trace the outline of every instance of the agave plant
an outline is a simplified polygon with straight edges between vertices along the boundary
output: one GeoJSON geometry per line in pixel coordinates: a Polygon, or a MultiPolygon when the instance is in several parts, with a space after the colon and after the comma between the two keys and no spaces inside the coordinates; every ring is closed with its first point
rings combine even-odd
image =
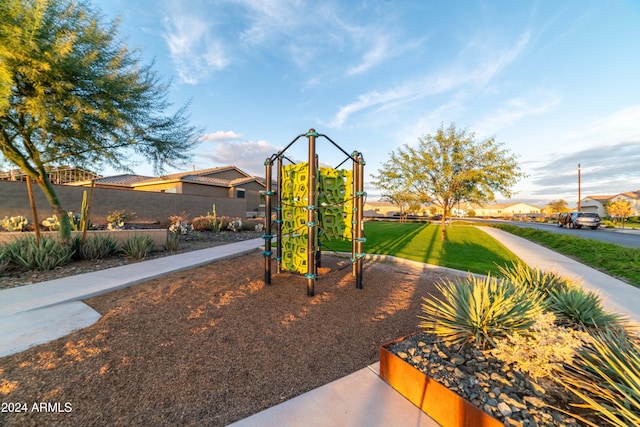
{"type": "Polygon", "coordinates": [[[480,348],[495,347],[494,339],[515,331],[524,331],[533,325],[536,319],[543,311],[543,295],[539,292],[529,290],[505,280],[500,280],[492,277],[480,278],[470,276],[464,281],[454,281],[446,280],[436,285],[443,298],[429,297],[423,298],[421,321],[419,326],[443,339],[457,344],[474,343],[480,348]]]}
{"type": "Polygon", "coordinates": [[[73,240],[73,246],[75,249],[76,254],[79,259],[89,260],[93,260],[105,258],[109,256],[117,250],[118,246],[115,240],[109,236],[96,235],[88,239],[83,243],[80,236],[76,236],[73,240]]]}
{"type": "Polygon", "coordinates": [[[575,287],[562,290],[555,290],[550,293],[549,298],[549,308],[560,318],[588,328],[620,327],[625,321],[624,316],[613,312],[604,311],[600,297],[594,292],[585,290],[579,287],[575,287]]]}
{"type": "Polygon", "coordinates": [[[11,256],[15,263],[27,269],[53,270],[57,267],[68,263],[73,254],[73,249],[71,245],[59,242],[53,238],[41,238],[38,245],[34,236],[29,236],[14,241],[9,244],[9,249],[11,256]]]}
{"type": "MultiPolygon", "coordinates": [[[[629,335],[620,331],[600,330],[592,333],[593,339],[591,343],[578,353],[573,362],[558,373],[558,381],[579,398],[583,403],[576,406],[595,412],[601,419],[614,426],[624,427],[640,425],[640,342],[636,335],[629,335]]],[[[586,420],[582,421],[592,426],[596,425],[586,420]]]]}
{"type": "Polygon", "coordinates": [[[123,243],[122,248],[126,256],[130,258],[141,259],[145,258],[152,250],[154,246],[154,240],[150,236],[146,235],[139,235],[137,234],[130,237],[123,243]]]}
{"type": "Polygon", "coordinates": [[[500,273],[505,280],[522,285],[530,289],[534,289],[540,291],[547,297],[552,291],[568,289],[575,286],[573,282],[569,279],[561,276],[554,272],[549,272],[536,268],[535,269],[523,263],[514,261],[510,266],[497,266],[500,273]]]}

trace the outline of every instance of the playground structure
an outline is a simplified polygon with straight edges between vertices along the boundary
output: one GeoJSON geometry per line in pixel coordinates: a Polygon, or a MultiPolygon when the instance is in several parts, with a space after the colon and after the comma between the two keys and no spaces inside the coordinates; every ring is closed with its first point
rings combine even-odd
{"type": "Polygon", "coordinates": [[[317,272],[321,262],[322,241],[351,240],[352,244],[351,257],[352,273],[356,280],[356,288],[362,289],[363,262],[365,255],[363,251],[364,235],[363,227],[364,181],[364,160],[361,153],[355,151],[350,155],[327,136],[310,129],[307,133],[300,134],[282,150],[265,160],[266,190],[262,193],[265,197],[265,244],[264,257],[265,285],[271,285],[273,230],[275,226],[276,250],[276,272],[287,271],[304,274],[307,279],[307,296],[313,296],[317,272]],[[316,147],[317,137],[325,138],[347,156],[336,168],[319,167],[316,147]],[[285,156],[285,152],[302,137],[308,138],[308,161],[296,164],[285,156]],[[352,170],[337,169],[348,160],[352,160],[352,170]],[[273,190],[273,168],[275,162],[277,173],[277,189],[273,190]],[[276,217],[272,225],[272,209],[276,217]],[[283,159],[292,164],[283,165],[283,159]],[[274,195],[276,199],[275,210],[273,204],[274,195]]]}

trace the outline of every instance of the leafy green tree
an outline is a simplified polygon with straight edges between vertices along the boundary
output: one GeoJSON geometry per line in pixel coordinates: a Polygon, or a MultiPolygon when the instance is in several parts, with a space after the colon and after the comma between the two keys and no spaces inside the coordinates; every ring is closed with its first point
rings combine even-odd
{"type": "Polygon", "coordinates": [[[150,64],[141,63],[139,53],[128,49],[119,39],[116,22],[105,22],[102,16],[83,1],[59,0],[1,0],[0,5],[0,151],[4,160],[14,164],[39,184],[53,210],[61,220],[60,236],[66,239],[70,237],[70,223],[46,172],[48,166],[71,165],[93,169],[106,164],[121,170],[130,170],[132,154],[137,153],[153,165],[157,174],[167,166],[178,166],[190,158],[189,150],[199,142],[199,130],[189,125],[185,105],[171,115],[164,112],[172,106],[167,102],[168,85],[162,83],[150,64]]]}
{"type": "Polygon", "coordinates": [[[618,218],[621,222],[624,229],[624,223],[626,218],[631,215],[632,208],[631,203],[627,200],[614,200],[616,201],[606,203],[605,206],[608,215],[614,218],[618,218]]]}
{"type": "Polygon", "coordinates": [[[556,214],[564,212],[570,212],[567,201],[563,199],[559,199],[557,200],[553,200],[546,205],[544,211],[548,214],[556,214]]]}
{"type": "Polygon", "coordinates": [[[495,191],[507,197],[511,197],[511,187],[521,178],[525,176],[520,170],[515,157],[503,148],[503,144],[496,143],[494,137],[477,142],[474,135],[465,129],[459,130],[453,123],[448,127],[441,126],[434,135],[427,135],[420,138],[417,146],[405,145],[392,153],[374,178],[374,184],[384,191],[400,188],[406,189],[422,203],[438,206],[443,211],[441,240],[446,240],[446,219],[454,205],[463,200],[472,203],[484,203],[495,199],[495,191]]]}

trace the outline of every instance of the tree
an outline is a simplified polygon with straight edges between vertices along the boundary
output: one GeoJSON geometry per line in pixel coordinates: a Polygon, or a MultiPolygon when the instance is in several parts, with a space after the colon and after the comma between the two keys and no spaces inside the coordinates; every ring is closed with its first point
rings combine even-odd
{"type": "Polygon", "coordinates": [[[374,184],[384,191],[389,191],[395,188],[402,188],[414,195],[421,203],[439,206],[443,210],[441,239],[446,241],[446,219],[454,205],[463,200],[472,203],[484,203],[495,199],[495,191],[507,197],[511,197],[511,187],[521,178],[525,176],[520,170],[516,160],[500,143],[496,143],[493,137],[477,142],[474,134],[465,130],[458,130],[453,122],[446,130],[442,124],[435,134],[421,137],[417,146],[405,145],[392,153],[374,178],[374,184]]]}
{"type": "Polygon", "coordinates": [[[608,215],[614,218],[618,218],[622,223],[622,228],[624,228],[624,223],[626,218],[631,215],[632,208],[631,203],[627,200],[617,200],[612,202],[608,202],[604,205],[608,215]]]}
{"type": "Polygon", "coordinates": [[[381,200],[391,203],[396,206],[400,209],[400,216],[402,222],[407,215],[407,211],[412,203],[414,202],[415,198],[409,191],[398,188],[388,188],[382,193],[381,200]]]}
{"type": "Polygon", "coordinates": [[[0,151],[5,160],[16,165],[39,184],[53,210],[61,220],[60,237],[70,238],[70,223],[46,172],[48,166],[70,165],[88,168],[109,165],[120,170],[130,170],[132,153],[136,153],[152,164],[156,173],[160,173],[166,165],[178,166],[190,158],[189,150],[199,142],[199,130],[189,125],[185,105],[171,116],[164,113],[171,106],[167,100],[168,85],[162,83],[150,64],[142,64],[138,52],[129,50],[118,38],[117,22],[108,23],[86,3],[67,0],[3,0],[0,4],[0,151]]]}
{"type": "Polygon", "coordinates": [[[545,213],[552,214],[556,214],[564,212],[569,212],[568,204],[566,200],[562,199],[557,199],[559,200],[553,200],[546,205],[544,211],[545,209],[545,213]]]}

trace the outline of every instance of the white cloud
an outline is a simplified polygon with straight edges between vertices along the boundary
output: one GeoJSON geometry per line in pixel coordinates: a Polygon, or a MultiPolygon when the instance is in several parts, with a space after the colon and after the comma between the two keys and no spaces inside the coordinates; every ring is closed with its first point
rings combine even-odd
{"type": "Polygon", "coordinates": [[[216,131],[216,132],[205,134],[202,141],[209,142],[226,141],[240,139],[241,135],[235,132],[231,131],[216,131]]]}
{"type": "Polygon", "coordinates": [[[640,142],[640,122],[637,117],[640,117],[640,104],[627,107],[596,120],[592,124],[587,126],[579,132],[575,132],[568,135],[567,139],[574,141],[587,141],[591,143],[604,144],[612,144],[631,141],[640,142]]]}
{"type": "Polygon", "coordinates": [[[528,116],[545,114],[557,108],[560,105],[561,97],[555,93],[546,91],[539,93],[528,94],[522,97],[514,98],[507,101],[505,105],[487,114],[477,123],[472,126],[476,134],[480,136],[487,136],[495,134],[497,131],[508,126],[521,119],[528,116]]]}
{"type": "Polygon", "coordinates": [[[438,74],[429,76],[420,80],[403,84],[384,92],[374,91],[358,96],[357,100],[340,108],[329,124],[329,126],[338,127],[344,124],[353,113],[374,107],[383,108],[388,105],[405,103],[465,86],[471,84],[478,84],[485,85],[506,67],[518,58],[528,43],[530,37],[528,32],[523,34],[516,44],[510,49],[499,51],[495,56],[484,56],[480,63],[463,64],[457,64],[449,69],[442,71],[438,74]]]}
{"type": "MultiPolygon", "coordinates": [[[[229,138],[225,140],[221,138],[220,139],[210,140],[212,144],[205,143],[200,146],[195,154],[200,159],[204,158],[212,162],[214,166],[225,165],[233,165],[247,172],[260,176],[264,174],[264,164],[265,160],[282,149],[263,140],[254,141],[248,140],[230,140],[238,138],[229,138]]],[[[229,134],[238,135],[232,132],[217,132],[214,134],[229,134]]]]}
{"type": "Polygon", "coordinates": [[[199,14],[198,4],[192,4],[188,7],[175,3],[167,3],[167,8],[164,19],[165,33],[163,37],[166,41],[174,64],[181,80],[189,84],[197,84],[200,80],[209,76],[213,71],[223,69],[231,63],[230,58],[226,55],[223,43],[214,37],[212,25],[212,20],[207,18],[205,14],[199,14]]]}

